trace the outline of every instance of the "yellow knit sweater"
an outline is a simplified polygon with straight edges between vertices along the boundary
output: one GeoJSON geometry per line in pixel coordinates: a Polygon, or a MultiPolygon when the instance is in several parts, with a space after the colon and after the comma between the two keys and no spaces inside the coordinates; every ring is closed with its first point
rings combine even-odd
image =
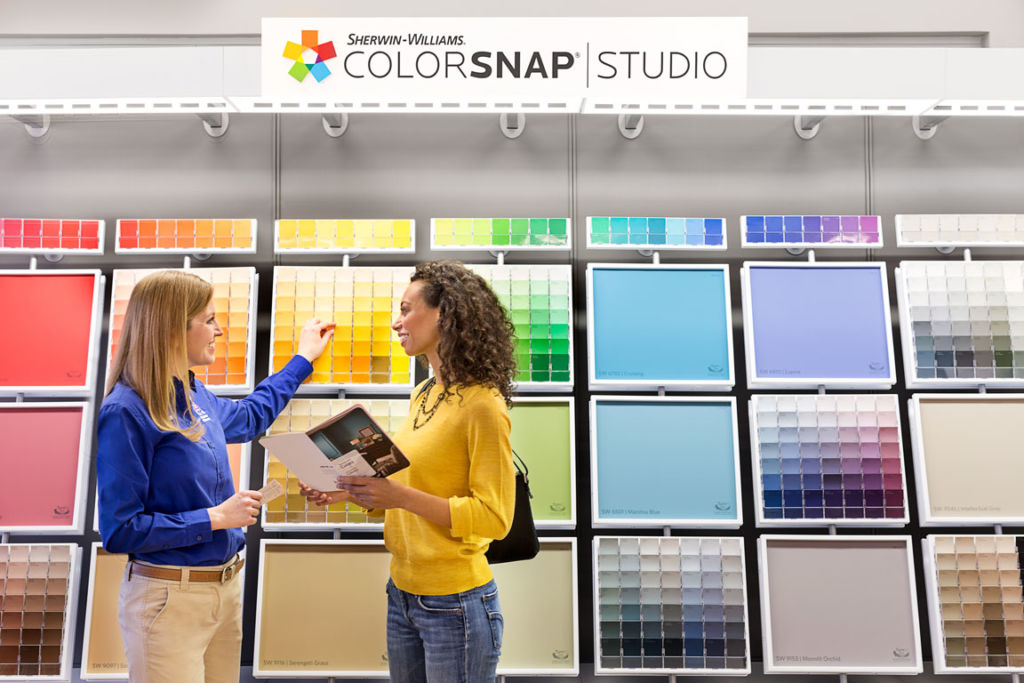
{"type": "Polygon", "coordinates": [[[436,385],[417,399],[418,386],[413,392],[408,416],[394,437],[394,441],[410,461],[411,466],[391,476],[395,481],[449,500],[452,529],[444,528],[408,511],[397,508],[386,510],[384,535],[386,546],[392,554],[390,573],[395,585],[406,592],[423,595],[443,595],[465,591],[487,583],[493,576],[484,555],[492,538],[504,538],[511,524],[515,501],[515,485],[510,438],[510,421],[504,400],[496,390],[478,385],[461,387],[438,406],[428,422],[420,415],[417,429],[413,430],[414,418],[421,403],[428,409],[435,405],[441,390],[436,385]]]}

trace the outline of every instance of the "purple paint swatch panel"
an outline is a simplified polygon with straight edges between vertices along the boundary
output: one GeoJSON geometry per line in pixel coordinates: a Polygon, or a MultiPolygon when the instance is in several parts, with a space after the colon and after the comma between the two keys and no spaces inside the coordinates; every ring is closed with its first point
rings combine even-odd
{"type": "Polygon", "coordinates": [[[889,305],[883,284],[884,270],[874,267],[843,266],[779,267],[759,265],[749,267],[756,377],[760,379],[783,379],[858,380],[885,379],[891,376],[889,353],[890,343],[886,314],[889,305]]]}

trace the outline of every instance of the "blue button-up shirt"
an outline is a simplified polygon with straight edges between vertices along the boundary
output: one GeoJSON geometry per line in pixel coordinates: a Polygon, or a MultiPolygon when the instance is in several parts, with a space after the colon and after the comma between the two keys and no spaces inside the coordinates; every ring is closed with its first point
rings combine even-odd
{"type": "MultiPolygon", "coordinates": [[[[222,503],[235,493],[225,444],[251,441],[265,432],[305,378],[313,371],[310,362],[297,355],[280,371],[261,382],[250,396],[237,401],[214,396],[201,382],[192,379],[193,414],[201,421],[205,431],[200,441],[194,442],[179,433],[158,430],[140,396],[124,383],[118,383],[104,401],[99,413],[97,470],[100,532],[106,551],[131,554],[138,559],[158,565],[209,566],[225,563],[245,546],[244,532],[240,528],[212,531],[207,509],[222,503]]],[[[184,386],[175,379],[179,416],[184,414],[184,386]]]]}

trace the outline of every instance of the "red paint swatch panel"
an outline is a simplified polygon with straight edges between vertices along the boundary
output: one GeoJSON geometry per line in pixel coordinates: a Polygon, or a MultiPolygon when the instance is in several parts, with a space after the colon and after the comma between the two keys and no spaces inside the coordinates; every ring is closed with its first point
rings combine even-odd
{"type": "Polygon", "coordinates": [[[60,406],[35,407],[31,404],[9,405],[0,405],[0,433],[3,445],[0,449],[0,469],[4,474],[0,478],[0,529],[7,531],[25,527],[73,527],[76,505],[75,499],[79,470],[83,406],[71,404],[60,406]]]}
{"type": "Polygon", "coordinates": [[[94,220],[45,219],[23,218],[0,218],[0,250],[38,251],[61,250],[84,250],[101,251],[100,236],[102,221],[94,220]]]}
{"type": "Polygon", "coordinates": [[[99,272],[66,272],[28,273],[0,272],[0,376],[0,388],[67,387],[84,387],[87,379],[95,298],[94,293],[99,272]]]}

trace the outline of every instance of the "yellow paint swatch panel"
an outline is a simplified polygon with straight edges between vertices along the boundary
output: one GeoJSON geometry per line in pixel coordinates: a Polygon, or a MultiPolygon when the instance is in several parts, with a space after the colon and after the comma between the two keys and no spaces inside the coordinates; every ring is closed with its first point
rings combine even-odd
{"type": "MultiPolygon", "coordinates": [[[[344,527],[352,525],[381,524],[383,518],[368,518],[361,506],[348,503],[338,503],[322,507],[311,504],[299,493],[298,481],[277,458],[267,453],[264,484],[276,479],[281,484],[287,494],[271,501],[264,507],[264,527],[285,526],[274,530],[296,530],[323,525],[331,527],[344,527]]],[[[355,404],[362,404],[374,419],[392,437],[408,414],[409,400],[402,399],[293,399],[278,416],[267,432],[271,435],[286,432],[306,431],[355,404]]]]}
{"type": "Polygon", "coordinates": [[[174,253],[207,252],[256,252],[257,219],[118,219],[117,224],[116,252],[155,251],[174,253]]]}
{"type": "MultiPolygon", "coordinates": [[[[215,340],[216,360],[210,365],[191,368],[197,377],[215,393],[245,392],[253,387],[252,358],[255,342],[253,335],[256,292],[256,273],[254,268],[194,268],[187,271],[209,281],[213,285],[216,318],[224,334],[215,340]]],[[[108,360],[107,368],[111,368],[122,330],[131,292],[138,280],[160,269],[114,269],[110,313],[108,360]]]]}
{"type": "Polygon", "coordinates": [[[415,221],[411,219],[283,219],[276,222],[276,236],[275,251],[279,252],[304,250],[322,252],[403,251],[413,252],[415,243],[415,221]]]}
{"type": "MultiPolygon", "coordinates": [[[[386,646],[386,585],[390,556],[380,541],[285,541],[264,539],[259,598],[261,605],[254,660],[255,676],[371,676],[387,673],[386,646]],[[294,605],[334,605],[340,608],[307,610],[297,619],[294,605]]],[[[545,539],[540,554],[532,561],[495,566],[494,570],[504,615],[504,633],[498,674],[528,671],[573,674],[579,668],[575,640],[575,548],[571,539],[545,539]]]]}
{"type": "Polygon", "coordinates": [[[388,388],[411,388],[413,359],[406,355],[390,327],[400,308],[401,297],[409,283],[413,267],[293,267],[277,266],[275,272],[272,330],[272,371],[277,372],[296,353],[299,334],[305,322],[315,317],[336,323],[334,338],[326,353],[315,361],[313,373],[307,384],[327,387],[388,388]]]}
{"type": "Polygon", "coordinates": [[[93,543],[93,560],[90,572],[90,582],[82,660],[82,677],[87,680],[92,678],[106,680],[114,677],[127,679],[128,669],[117,615],[120,584],[128,559],[127,555],[111,554],[103,550],[100,543],[93,543]]]}

